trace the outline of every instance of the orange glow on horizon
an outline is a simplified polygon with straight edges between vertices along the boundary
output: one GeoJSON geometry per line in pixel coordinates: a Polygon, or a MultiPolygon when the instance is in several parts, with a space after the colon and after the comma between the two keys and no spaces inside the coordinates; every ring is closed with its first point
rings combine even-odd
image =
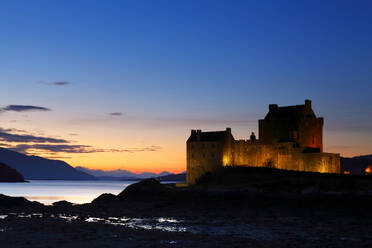
{"type": "MultiPolygon", "coordinates": [[[[142,119],[137,123],[132,122],[101,119],[93,115],[85,120],[80,115],[66,117],[67,113],[61,113],[57,110],[44,115],[44,113],[32,113],[32,119],[27,119],[15,113],[9,113],[3,116],[2,128],[6,129],[21,130],[21,132],[14,131],[13,133],[22,135],[26,134],[67,140],[66,145],[74,146],[76,145],[87,146],[92,149],[105,150],[101,152],[77,153],[73,152],[49,152],[35,149],[28,152],[37,156],[62,160],[74,167],[81,166],[91,169],[112,170],[122,169],[137,173],[146,172],[157,172],[168,171],[172,173],[179,173],[186,170],[186,141],[190,134],[190,128],[196,126],[203,129],[216,130],[223,130],[226,125],[217,126],[209,123],[204,125],[188,123],[184,126],[170,125],[146,126],[142,119]],[[110,152],[112,150],[138,149],[152,146],[162,147],[158,151],[110,152]],[[17,118],[17,122],[10,121],[17,118]]],[[[348,157],[369,153],[371,148],[368,143],[359,143],[359,138],[352,134],[326,132],[324,139],[330,143],[325,144],[325,152],[341,153],[341,156],[348,157]],[[348,140],[349,146],[342,147],[344,140],[348,140]]],[[[232,130],[236,138],[247,138],[250,130],[257,128],[256,123],[249,127],[245,124],[233,126],[232,130]]],[[[230,163],[228,157],[224,157],[223,162],[226,166],[230,163]]],[[[12,142],[8,146],[15,146],[19,143],[12,142]]]]}

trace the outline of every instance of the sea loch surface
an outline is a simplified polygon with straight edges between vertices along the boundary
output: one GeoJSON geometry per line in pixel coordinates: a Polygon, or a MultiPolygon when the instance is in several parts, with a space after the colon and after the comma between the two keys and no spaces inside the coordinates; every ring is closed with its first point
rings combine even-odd
{"type": "Polygon", "coordinates": [[[57,201],[65,200],[74,203],[89,203],[95,198],[104,193],[118,194],[129,185],[138,182],[136,181],[93,181],[61,180],[29,180],[29,183],[0,183],[0,194],[11,196],[21,196],[33,201],[37,201],[47,205],[49,205],[57,201]]]}

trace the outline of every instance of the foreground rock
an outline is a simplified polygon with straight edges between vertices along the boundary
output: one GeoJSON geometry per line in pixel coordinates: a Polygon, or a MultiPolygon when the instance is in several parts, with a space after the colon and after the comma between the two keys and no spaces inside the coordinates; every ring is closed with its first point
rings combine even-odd
{"type": "Polygon", "coordinates": [[[26,182],[24,178],[19,172],[7,165],[3,163],[0,163],[0,182],[26,182]]]}
{"type": "Polygon", "coordinates": [[[1,194],[0,195],[0,209],[16,209],[14,208],[21,209],[26,208],[37,209],[44,206],[44,205],[38,202],[28,200],[23,197],[12,197],[1,194]]]}
{"type": "Polygon", "coordinates": [[[63,201],[58,201],[53,203],[52,205],[55,207],[62,207],[62,208],[66,207],[70,207],[74,205],[74,204],[65,200],[61,200],[63,201]]]}

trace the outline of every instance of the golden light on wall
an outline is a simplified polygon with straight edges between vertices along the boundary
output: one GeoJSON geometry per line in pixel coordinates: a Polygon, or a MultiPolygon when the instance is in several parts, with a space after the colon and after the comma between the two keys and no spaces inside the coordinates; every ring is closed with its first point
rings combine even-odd
{"type": "Polygon", "coordinates": [[[365,174],[368,175],[372,175],[372,165],[368,165],[365,170],[365,174]]]}
{"type": "Polygon", "coordinates": [[[224,154],[223,157],[223,166],[227,166],[232,164],[229,162],[231,162],[229,156],[226,154],[224,154]]]}

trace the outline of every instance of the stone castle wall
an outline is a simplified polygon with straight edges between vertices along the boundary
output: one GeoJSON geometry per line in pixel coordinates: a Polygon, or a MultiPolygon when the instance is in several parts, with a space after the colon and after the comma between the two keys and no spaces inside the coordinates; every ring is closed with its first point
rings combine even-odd
{"type": "Polygon", "coordinates": [[[212,171],[222,166],[223,157],[223,153],[225,146],[222,142],[193,142],[191,143],[187,143],[187,166],[186,181],[190,184],[194,184],[199,177],[204,174],[212,171]]]}
{"type": "Polygon", "coordinates": [[[257,140],[234,140],[230,142],[193,142],[187,143],[187,183],[194,184],[199,177],[207,172],[211,172],[223,166],[241,166],[264,167],[272,167],[280,169],[312,172],[331,173],[340,173],[340,158],[339,154],[327,153],[303,153],[303,148],[298,147],[295,143],[291,142],[275,143],[264,143],[257,140]]]}
{"type": "Polygon", "coordinates": [[[340,158],[338,154],[326,153],[303,153],[303,148],[296,147],[295,143],[290,142],[265,144],[258,141],[244,140],[234,141],[233,156],[231,165],[238,166],[272,167],[280,169],[291,170],[314,172],[331,173],[340,173],[340,168],[339,164],[340,158]]]}
{"type": "Polygon", "coordinates": [[[324,119],[316,117],[311,105],[311,100],[305,100],[305,104],[280,107],[276,104],[269,104],[269,111],[263,120],[259,120],[259,137],[258,141],[253,133],[250,140],[235,140],[231,133],[231,128],[226,128],[226,131],[203,132],[200,130],[192,130],[191,135],[187,142],[187,183],[195,183],[200,176],[204,174],[215,170],[224,166],[237,166],[270,167],[281,169],[325,173],[340,173],[340,158],[339,154],[323,153],[323,131],[324,119]]]}

